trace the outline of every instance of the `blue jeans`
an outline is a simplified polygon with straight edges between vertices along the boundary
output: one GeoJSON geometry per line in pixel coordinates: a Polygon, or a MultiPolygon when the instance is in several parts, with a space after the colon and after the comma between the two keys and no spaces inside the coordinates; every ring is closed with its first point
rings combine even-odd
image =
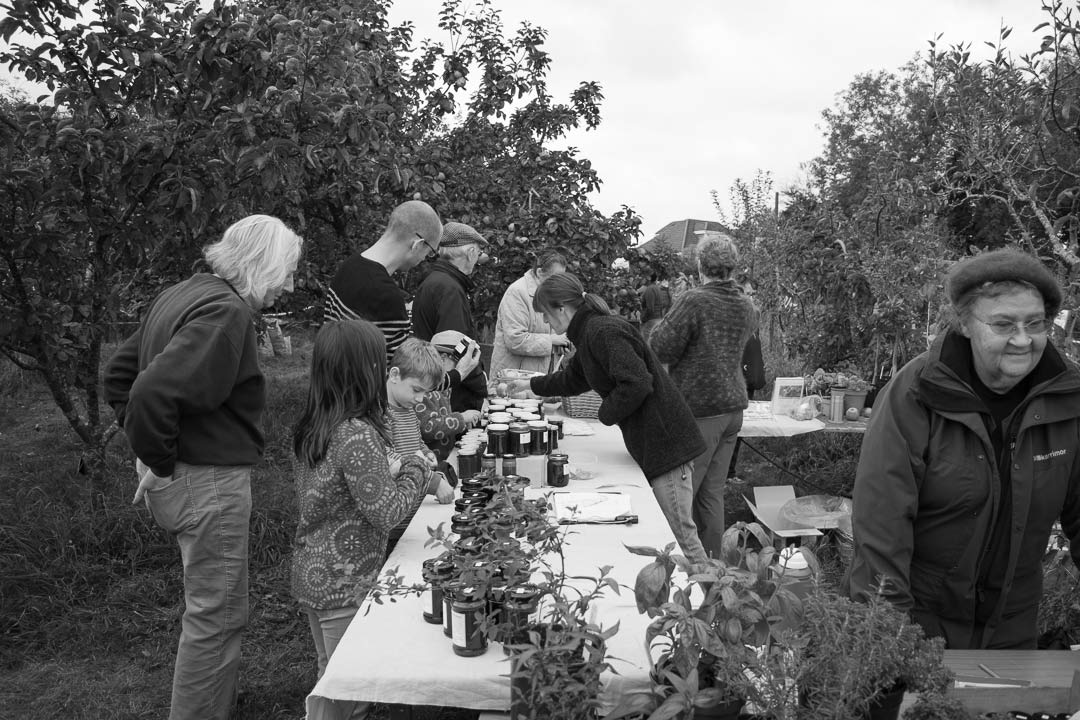
{"type": "Polygon", "coordinates": [[[743,423],[743,412],[739,410],[733,413],[696,419],[706,444],[706,450],[694,461],[693,484],[693,519],[699,531],[703,546],[710,557],[720,557],[722,537],[726,528],[724,492],[732,455],[743,423]]]}
{"type": "MultiPolygon", "coordinates": [[[[307,617],[316,649],[319,679],[323,676],[328,662],[359,608],[351,607],[328,610],[315,610],[304,607],[304,612],[307,617]]],[[[335,700],[319,697],[309,697],[307,720],[359,720],[367,716],[370,703],[366,702],[335,700]]]]}
{"type": "Polygon", "coordinates": [[[697,563],[705,562],[707,557],[699,537],[692,515],[693,494],[692,483],[694,463],[690,462],[682,465],[666,473],[651,480],[652,491],[684,555],[690,562],[697,563]]]}
{"type": "Polygon", "coordinates": [[[250,466],[199,466],[177,463],[171,484],[146,493],[146,503],[156,523],[176,538],[181,552],[184,576],[185,609],[174,669],[170,720],[227,720],[233,712],[237,695],[242,635],[248,621],[248,538],[251,509],[250,466]]]}

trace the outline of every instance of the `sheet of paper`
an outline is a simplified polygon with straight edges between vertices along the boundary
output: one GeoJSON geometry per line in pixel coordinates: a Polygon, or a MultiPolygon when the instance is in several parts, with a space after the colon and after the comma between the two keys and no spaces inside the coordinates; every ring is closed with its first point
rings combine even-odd
{"type": "Polygon", "coordinates": [[[618,492],[554,492],[551,497],[557,522],[598,522],[613,521],[633,514],[629,495],[618,492]]]}
{"type": "Polygon", "coordinates": [[[771,402],[766,401],[750,401],[747,409],[743,411],[743,416],[744,420],[767,420],[773,418],[771,402]]]}

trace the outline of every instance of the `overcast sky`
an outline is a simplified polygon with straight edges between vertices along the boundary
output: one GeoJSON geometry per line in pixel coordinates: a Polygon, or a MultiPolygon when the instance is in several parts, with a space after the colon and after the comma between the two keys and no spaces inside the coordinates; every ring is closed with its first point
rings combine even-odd
{"type": "MultiPolygon", "coordinates": [[[[1002,21],[1015,29],[1007,43],[1016,55],[1037,49],[1039,34],[1030,31],[1045,18],[1039,0],[908,0],[888,3],[863,0],[663,0],[657,3],[632,0],[494,0],[509,30],[525,19],[548,30],[547,50],[552,58],[548,90],[562,99],[583,80],[599,81],[603,88],[602,124],[594,131],[574,133],[570,142],[589,158],[605,183],[594,204],[605,214],[627,203],[643,217],[644,241],[670,221],[688,218],[717,219],[708,191],[716,188],[726,203],[728,189],[736,178],[751,180],[758,168],[772,172],[777,190],[800,179],[800,165],[816,156],[822,148],[821,114],[858,73],[896,69],[927,48],[927,41],[943,33],[942,44],[971,42],[973,54],[986,50],[983,41],[995,41],[1002,21]]],[[[440,38],[437,24],[438,0],[394,0],[390,21],[413,20],[417,37],[440,38]]]]}

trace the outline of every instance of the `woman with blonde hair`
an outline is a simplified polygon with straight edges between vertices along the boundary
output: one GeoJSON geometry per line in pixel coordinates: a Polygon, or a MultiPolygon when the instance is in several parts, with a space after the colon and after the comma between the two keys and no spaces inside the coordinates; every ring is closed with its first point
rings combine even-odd
{"type": "Polygon", "coordinates": [[[105,400],[112,406],[136,456],[138,483],[134,501],[144,500],[156,523],[176,538],[183,561],[185,609],[174,671],[170,719],[224,720],[231,715],[237,695],[242,635],[248,619],[248,527],[251,509],[250,470],[261,458],[264,446],[262,416],[265,405],[265,380],[259,366],[254,313],[273,304],[282,292],[291,292],[303,242],[279,218],[254,214],[235,223],[203,253],[213,273],[200,273],[163,291],[150,306],[137,331],[121,345],[106,366],[104,377],[105,400]]]}

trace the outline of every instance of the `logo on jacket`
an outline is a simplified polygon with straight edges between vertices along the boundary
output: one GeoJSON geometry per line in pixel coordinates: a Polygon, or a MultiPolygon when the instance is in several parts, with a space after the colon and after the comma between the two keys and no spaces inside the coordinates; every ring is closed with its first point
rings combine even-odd
{"type": "Polygon", "coordinates": [[[1039,454],[1033,456],[1033,461],[1036,462],[1047,460],[1055,457],[1062,456],[1067,454],[1067,449],[1058,449],[1045,454],[1039,454]]]}

